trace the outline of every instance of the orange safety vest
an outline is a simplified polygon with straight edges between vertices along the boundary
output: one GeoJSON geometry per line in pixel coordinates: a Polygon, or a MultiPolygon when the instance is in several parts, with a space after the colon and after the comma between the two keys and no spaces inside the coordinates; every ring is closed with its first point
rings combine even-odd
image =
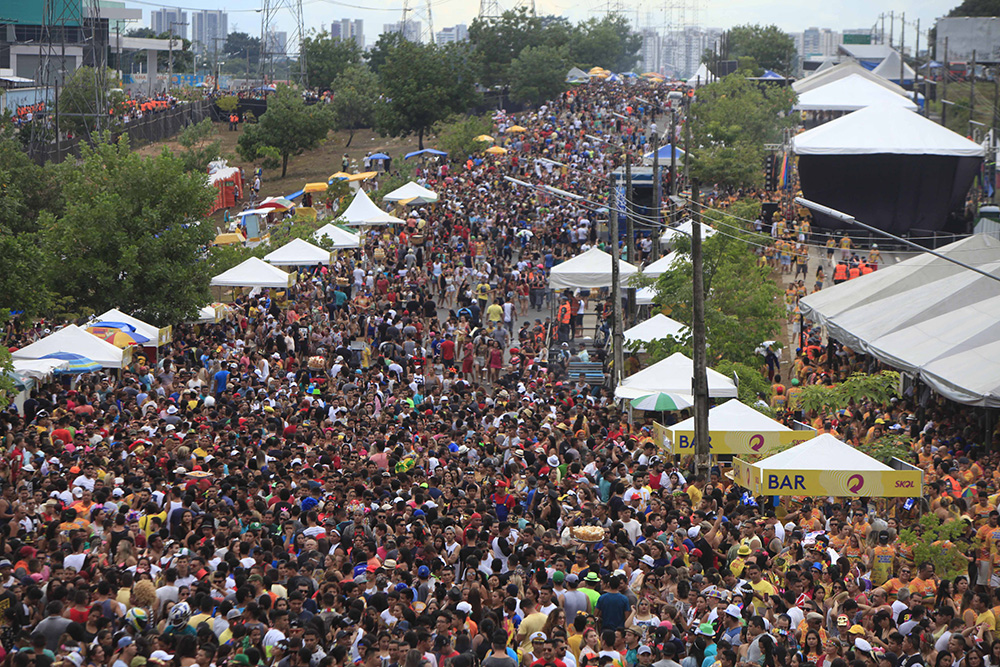
{"type": "Polygon", "coordinates": [[[861,275],[859,267],[854,267],[849,269],[849,279],[853,280],[861,275]]]}
{"type": "Polygon", "coordinates": [[[867,275],[875,270],[873,266],[869,264],[866,263],[862,265],[861,271],[862,275],[867,275]]]}
{"type": "Polygon", "coordinates": [[[846,280],[848,277],[848,268],[846,264],[842,263],[838,263],[835,268],[833,279],[836,280],[846,280]]]}
{"type": "Polygon", "coordinates": [[[571,309],[568,303],[564,303],[559,307],[558,312],[558,318],[561,324],[569,324],[571,320],[571,309]]]}

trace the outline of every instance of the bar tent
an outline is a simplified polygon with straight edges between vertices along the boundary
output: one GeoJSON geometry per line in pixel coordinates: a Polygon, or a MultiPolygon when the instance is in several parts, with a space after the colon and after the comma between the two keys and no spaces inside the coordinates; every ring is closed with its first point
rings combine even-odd
{"type": "MultiPolygon", "coordinates": [[[[803,442],[817,436],[814,429],[795,431],[736,399],[732,399],[710,409],[708,415],[710,450],[713,455],[750,455],[768,451],[783,445],[803,442]]],[[[674,425],[664,427],[669,439],[664,445],[668,452],[684,455],[693,453],[695,421],[693,417],[674,425]]]]}
{"type": "Polygon", "coordinates": [[[841,497],[920,497],[922,493],[922,472],[918,469],[897,470],[883,463],[828,434],[821,434],[800,444],[751,464],[741,459],[734,459],[734,481],[755,495],[774,496],[841,497]]]}
{"type": "Polygon", "coordinates": [[[331,261],[331,253],[300,238],[296,238],[277,249],[265,255],[264,260],[275,266],[302,266],[329,265],[331,261]]]}
{"type": "Polygon", "coordinates": [[[111,344],[75,325],[71,324],[31,344],[12,353],[13,359],[40,359],[48,355],[58,353],[71,353],[83,356],[106,368],[125,368],[131,359],[132,346],[122,349],[111,344]]]}
{"type": "MultiPolygon", "coordinates": [[[[615,390],[615,399],[632,399],[657,393],[670,393],[692,396],[693,361],[682,353],[678,352],[622,380],[615,390]]],[[[736,398],[738,389],[731,380],[713,369],[707,368],[709,398],[736,398]]]]}
{"type": "Polygon", "coordinates": [[[150,342],[142,347],[159,347],[170,343],[172,339],[172,327],[170,326],[160,328],[129,315],[117,309],[112,309],[96,317],[89,325],[96,325],[102,322],[120,322],[134,327],[136,332],[148,338],[150,342]]]}
{"type": "MultiPolygon", "coordinates": [[[[553,267],[549,277],[549,287],[555,289],[594,289],[612,286],[612,266],[613,260],[610,254],[595,247],[553,267]]],[[[623,260],[619,260],[619,274],[622,285],[626,285],[629,277],[638,273],[637,267],[623,260]]]]}
{"type": "Polygon", "coordinates": [[[285,271],[255,257],[251,257],[240,264],[212,278],[211,286],[262,288],[288,288],[296,282],[296,275],[285,271]]]}
{"type": "Polygon", "coordinates": [[[628,329],[623,332],[625,349],[633,351],[644,351],[647,343],[669,337],[682,337],[686,335],[689,327],[660,313],[628,329]]]}
{"type": "Polygon", "coordinates": [[[331,240],[334,249],[338,249],[359,248],[361,244],[359,235],[352,233],[332,224],[327,224],[315,231],[312,236],[316,240],[322,240],[325,236],[331,240]]]}

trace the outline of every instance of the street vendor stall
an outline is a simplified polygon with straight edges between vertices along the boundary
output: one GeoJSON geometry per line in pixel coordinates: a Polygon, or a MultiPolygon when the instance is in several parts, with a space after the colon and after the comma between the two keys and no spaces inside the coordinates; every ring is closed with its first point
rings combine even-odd
{"type": "Polygon", "coordinates": [[[920,497],[922,493],[922,472],[918,469],[897,470],[881,462],[828,434],[823,434],[755,463],[749,463],[741,459],[734,459],[734,481],[755,495],[774,496],[851,497],[920,497]]]}
{"type": "MultiPolygon", "coordinates": [[[[612,256],[595,247],[553,267],[549,277],[549,287],[553,289],[590,289],[610,287],[612,283],[612,256]]],[[[627,279],[639,272],[637,267],[623,260],[619,260],[619,274],[622,284],[626,284],[627,279]]]]}
{"type": "Polygon", "coordinates": [[[264,256],[264,261],[276,266],[304,266],[327,265],[331,264],[331,253],[300,238],[296,238],[279,248],[264,256]]]}
{"type": "Polygon", "coordinates": [[[333,249],[342,249],[359,248],[361,245],[359,235],[347,231],[333,224],[327,224],[315,231],[311,236],[318,241],[327,238],[330,240],[333,249]]]}
{"type": "MultiPolygon", "coordinates": [[[[814,438],[816,434],[815,430],[794,430],[768,417],[757,410],[737,400],[733,399],[710,409],[708,415],[710,450],[713,455],[745,455],[766,452],[784,445],[795,444],[814,438]]],[[[695,421],[693,417],[675,425],[664,427],[665,441],[659,444],[667,451],[679,455],[693,454],[695,421]]]]}
{"type": "Polygon", "coordinates": [[[262,288],[288,288],[296,282],[296,274],[287,272],[255,257],[251,257],[240,264],[212,278],[211,286],[262,288]]]}
{"type": "Polygon", "coordinates": [[[67,352],[81,355],[95,362],[105,368],[122,368],[127,367],[131,359],[133,347],[120,348],[97,337],[77,326],[71,324],[35,342],[12,353],[13,359],[40,359],[52,354],[67,352]]]}

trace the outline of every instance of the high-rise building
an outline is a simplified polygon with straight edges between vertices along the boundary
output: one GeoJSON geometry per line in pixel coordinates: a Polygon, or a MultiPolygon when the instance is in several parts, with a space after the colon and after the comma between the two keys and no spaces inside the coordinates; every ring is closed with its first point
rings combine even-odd
{"type": "Polygon", "coordinates": [[[283,57],[287,56],[287,32],[283,31],[272,31],[267,34],[265,45],[265,51],[268,55],[276,57],[283,57]]]}
{"type": "Polygon", "coordinates": [[[196,54],[215,54],[222,50],[224,41],[228,35],[228,16],[226,12],[218,10],[204,10],[191,13],[191,39],[193,43],[193,48],[196,54]]]}
{"type": "Polygon", "coordinates": [[[644,72],[660,72],[662,53],[662,40],[659,32],[652,28],[643,28],[639,33],[642,38],[642,43],[639,55],[640,58],[638,67],[644,72]]]}
{"type": "Polygon", "coordinates": [[[334,39],[353,39],[359,48],[363,50],[365,46],[363,27],[363,20],[359,19],[354,20],[348,19],[341,19],[332,22],[330,30],[330,36],[334,39]]]}
{"type": "Polygon", "coordinates": [[[442,46],[447,44],[459,42],[468,40],[468,28],[466,24],[459,24],[444,28],[436,33],[435,38],[436,45],[442,46]]]}
{"type": "Polygon", "coordinates": [[[383,33],[402,33],[404,38],[410,41],[417,42],[421,42],[422,30],[422,26],[421,21],[411,20],[406,22],[405,27],[405,31],[402,22],[387,23],[383,25],[383,33]]]}
{"type": "Polygon", "coordinates": [[[669,31],[661,36],[662,52],[661,68],[679,77],[684,78],[692,76],[697,70],[701,62],[702,54],[716,43],[723,31],[718,28],[707,28],[692,26],[681,29],[669,31]]]}
{"type": "Polygon", "coordinates": [[[800,33],[790,33],[793,39],[800,58],[805,59],[818,57],[823,58],[836,55],[839,46],[842,42],[842,34],[827,28],[811,27],[800,33]]]}
{"type": "Polygon", "coordinates": [[[150,14],[150,28],[158,34],[173,32],[174,36],[186,39],[188,36],[188,13],[174,8],[168,9],[164,8],[162,9],[152,10],[150,14]]]}

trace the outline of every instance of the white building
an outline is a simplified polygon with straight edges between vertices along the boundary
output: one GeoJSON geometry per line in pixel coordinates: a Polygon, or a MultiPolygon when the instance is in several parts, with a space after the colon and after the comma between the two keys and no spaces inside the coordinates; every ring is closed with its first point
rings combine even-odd
{"type": "Polygon", "coordinates": [[[662,56],[661,67],[673,73],[680,78],[687,78],[694,74],[700,64],[702,55],[705,50],[712,48],[721,35],[723,31],[718,28],[689,27],[682,30],[670,31],[663,35],[661,40],[662,48],[662,56]]]}
{"type": "Polygon", "coordinates": [[[637,66],[640,72],[660,72],[661,68],[663,51],[662,48],[662,40],[659,32],[652,28],[643,28],[639,33],[642,38],[642,44],[639,55],[639,63],[637,66]]]}
{"type": "Polygon", "coordinates": [[[349,39],[353,39],[359,48],[363,50],[365,47],[365,43],[363,27],[363,20],[359,19],[354,20],[348,19],[342,19],[331,22],[330,33],[331,38],[339,40],[349,39]]]}
{"type": "Polygon", "coordinates": [[[188,13],[177,9],[172,8],[170,9],[159,9],[150,11],[150,28],[157,34],[174,32],[172,35],[186,39],[188,35],[188,13]]]}
{"type": "Polygon", "coordinates": [[[420,42],[422,34],[422,25],[420,21],[412,20],[406,22],[405,27],[405,31],[402,22],[387,23],[383,25],[383,34],[394,33],[403,33],[404,38],[413,42],[420,42]]]}
{"type": "Polygon", "coordinates": [[[801,59],[816,58],[825,58],[834,56],[843,40],[842,33],[826,28],[811,27],[802,32],[790,34],[794,40],[798,54],[801,59]]]}
{"type": "Polygon", "coordinates": [[[267,34],[265,46],[265,51],[268,55],[280,57],[286,56],[288,43],[287,36],[287,32],[283,31],[272,31],[267,34]]]}
{"type": "Polygon", "coordinates": [[[191,40],[196,54],[213,54],[221,52],[223,44],[229,33],[228,28],[228,16],[226,12],[217,10],[203,10],[191,13],[191,40]]]}
{"type": "Polygon", "coordinates": [[[444,28],[436,33],[435,38],[435,43],[439,46],[468,40],[468,28],[466,24],[458,24],[456,25],[444,28]]]}

